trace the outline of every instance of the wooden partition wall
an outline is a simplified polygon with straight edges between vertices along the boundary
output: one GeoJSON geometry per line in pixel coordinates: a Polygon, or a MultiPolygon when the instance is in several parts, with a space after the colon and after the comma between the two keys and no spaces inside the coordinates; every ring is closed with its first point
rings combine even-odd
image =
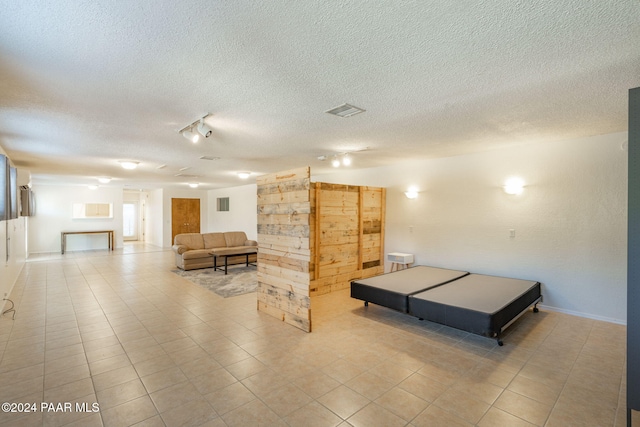
{"type": "Polygon", "coordinates": [[[258,309],[308,332],[311,330],[310,289],[310,224],[309,219],[311,210],[310,195],[310,167],[261,176],[257,180],[258,226],[258,280],[257,301],[258,309]]]}
{"type": "Polygon", "coordinates": [[[310,169],[308,167],[258,177],[258,309],[274,316],[307,332],[311,332],[311,297],[349,287],[352,280],[381,274],[384,270],[384,222],[386,193],[384,188],[364,187],[310,182],[310,169]]]}
{"type": "Polygon", "coordinates": [[[379,188],[321,183],[312,183],[311,201],[312,211],[310,220],[312,225],[310,246],[312,255],[310,295],[319,295],[349,287],[352,280],[373,276],[384,272],[384,256],[383,252],[385,203],[386,194],[384,188],[379,188]]]}

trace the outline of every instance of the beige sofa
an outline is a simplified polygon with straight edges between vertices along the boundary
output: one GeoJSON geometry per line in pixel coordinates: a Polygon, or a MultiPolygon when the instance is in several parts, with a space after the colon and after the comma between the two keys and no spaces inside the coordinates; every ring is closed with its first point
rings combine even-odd
{"type": "MultiPolygon", "coordinates": [[[[177,267],[184,270],[188,270],[213,267],[214,263],[212,252],[222,255],[244,254],[249,249],[257,249],[257,242],[253,240],[248,240],[245,232],[239,231],[231,232],[197,233],[191,233],[179,234],[175,236],[172,248],[175,254],[175,259],[177,267]]],[[[246,262],[246,255],[239,255],[237,256],[228,256],[227,261],[229,265],[246,262]]],[[[255,253],[248,256],[250,262],[256,262],[257,256],[255,253]]],[[[224,265],[224,261],[218,260],[218,266],[224,265]]]]}

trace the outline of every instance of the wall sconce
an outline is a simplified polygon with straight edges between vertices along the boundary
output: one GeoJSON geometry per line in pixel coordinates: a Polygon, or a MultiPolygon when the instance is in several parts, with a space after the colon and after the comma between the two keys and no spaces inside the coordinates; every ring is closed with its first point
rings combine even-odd
{"type": "Polygon", "coordinates": [[[524,183],[522,179],[515,177],[507,179],[503,188],[504,188],[505,193],[513,195],[518,195],[522,193],[524,187],[524,183]]]}
{"type": "Polygon", "coordinates": [[[200,140],[200,136],[207,138],[212,135],[212,128],[205,124],[204,120],[211,115],[210,114],[206,114],[188,125],[182,128],[178,132],[184,137],[194,143],[196,143],[200,140]]]}
{"type": "Polygon", "coordinates": [[[404,194],[409,199],[416,199],[418,196],[418,192],[417,188],[413,187],[410,187],[404,194]]]}
{"type": "Polygon", "coordinates": [[[119,162],[124,169],[132,170],[137,168],[139,162],[135,161],[127,161],[121,160],[119,162]]]}

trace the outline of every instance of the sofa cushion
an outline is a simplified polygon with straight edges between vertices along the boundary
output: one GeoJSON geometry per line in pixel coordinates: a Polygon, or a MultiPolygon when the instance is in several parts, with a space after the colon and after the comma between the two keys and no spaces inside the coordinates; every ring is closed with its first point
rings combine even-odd
{"type": "Polygon", "coordinates": [[[224,237],[226,241],[226,246],[231,247],[244,246],[247,239],[246,233],[242,231],[236,231],[232,232],[225,232],[224,237]]]}
{"type": "Polygon", "coordinates": [[[240,254],[238,255],[256,253],[256,246],[238,246],[234,247],[213,249],[209,252],[216,255],[233,255],[240,254]]]}
{"type": "Polygon", "coordinates": [[[213,248],[225,247],[227,246],[225,238],[224,233],[220,232],[214,233],[207,233],[203,234],[204,248],[208,249],[213,248]]]}
{"type": "Polygon", "coordinates": [[[179,234],[175,236],[174,241],[174,245],[183,245],[188,247],[188,250],[204,249],[204,243],[203,239],[202,234],[198,233],[185,233],[183,234],[179,234]]]}
{"type": "Polygon", "coordinates": [[[191,250],[182,254],[183,259],[186,260],[190,259],[207,258],[211,258],[210,249],[198,249],[196,250],[191,250]]]}

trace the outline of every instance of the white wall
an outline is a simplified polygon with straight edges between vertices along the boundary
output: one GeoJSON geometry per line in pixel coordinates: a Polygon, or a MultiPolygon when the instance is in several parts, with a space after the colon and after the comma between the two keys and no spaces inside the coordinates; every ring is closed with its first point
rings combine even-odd
{"type": "Polygon", "coordinates": [[[242,186],[212,190],[208,191],[208,199],[209,213],[208,218],[209,232],[226,231],[244,231],[249,239],[257,240],[257,186],[255,183],[242,186]],[[217,198],[229,197],[229,211],[225,212],[217,212],[217,198]]]}
{"type": "Polygon", "coordinates": [[[416,254],[416,263],[540,281],[543,285],[544,306],[570,313],[622,323],[626,322],[627,154],[620,146],[628,137],[626,132],[588,138],[532,145],[455,157],[405,163],[386,167],[356,171],[341,170],[334,174],[314,177],[314,181],[387,187],[385,252],[406,252],[416,254]],[[520,176],[527,185],[520,196],[507,195],[502,189],[505,179],[511,176],[520,176]],[[403,193],[412,184],[420,189],[418,200],[408,200],[403,193]],[[510,237],[509,229],[515,230],[515,238],[510,237]]]}
{"type": "MultiPolygon", "coordinates": [[[[84,231],[115,230],[115,248],[121,248],[123,244],[121,232],[122,228],[122,212],[123,192],[122,188],[112,187],[100,187],[94,190],[81,186],[34,185],[32,189],[35,198],[36,214],[29,219],[29,253],[56,252],[61,251],[61,231],[84,231]],[[72,207],[73,203],[113,203],[113,218],[95,219],[91,218],[83,219],[72,219],[72,207]]],[[[67,237],[67,251],[81,250],[102,249],[107,248],[107,235],[76,235],[67,237]]]]}

